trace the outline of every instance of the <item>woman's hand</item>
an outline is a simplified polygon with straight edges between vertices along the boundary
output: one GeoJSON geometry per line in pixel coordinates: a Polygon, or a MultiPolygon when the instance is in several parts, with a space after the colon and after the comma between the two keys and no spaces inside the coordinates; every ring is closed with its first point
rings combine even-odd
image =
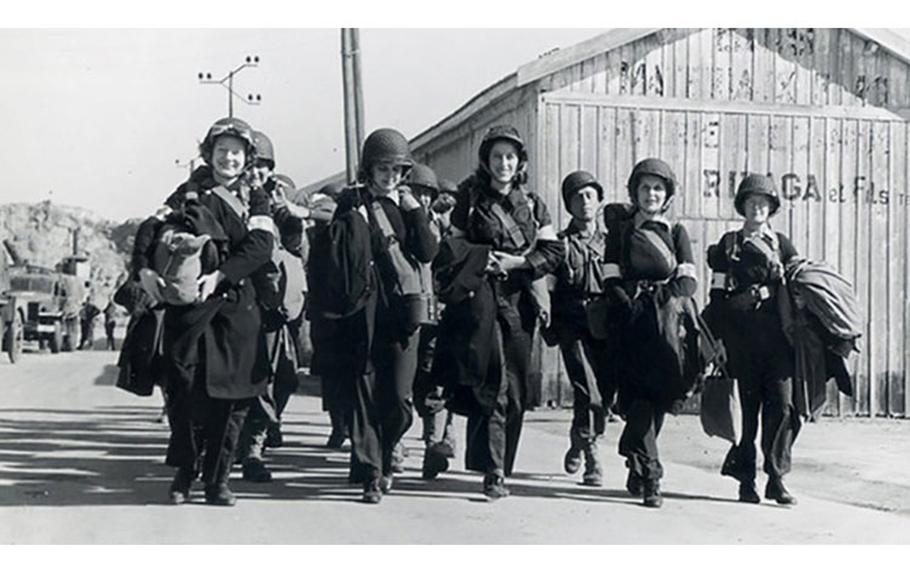
{"type": "Polygon", "coordinates": [[[197,287],[199,291],[199,298],[200,302],[206,301],[214,292],[220,283],[225,279],[225,275],[219,269],[209,274],[204,275],[197,279],[197,287]]]}
{"type": "Polygon", "coordinates": [[[399,200],[400,206],[403,211],[411,211],[420,207],[421,207],[420,203],[408,189],[400,188],[399,193],[399,200]]]}
{"type": "Polygon", "coordinates": [[[310,217],[310,210],[306,207],[295,203],[287,198],[284,187],[277,183],[272,193],[272,198],[274,205],[277,209],[286,209],[290,215],[302,219],[306,219],[310,217]]]}

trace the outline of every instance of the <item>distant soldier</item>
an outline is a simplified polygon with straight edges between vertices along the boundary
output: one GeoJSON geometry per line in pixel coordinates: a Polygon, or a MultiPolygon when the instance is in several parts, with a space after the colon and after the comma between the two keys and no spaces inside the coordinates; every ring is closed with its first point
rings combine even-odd
{"type": "Polygon", "coordinates": [[[116,321],[117,309],[112,299],[108,303],[103,312],[105,330],[107,341],[107,348],[111,350],[115,349],[114,333],[116,328],[116,321]]]}
{"type": "Polygon", "coordinates": [[[80,311],[81,337],[79,347],[80,350],[86,349],[93,350],[94,336],[93,337],[95,319],[100,313],[99,308],[87,299],[83,305],[80,311]]]}

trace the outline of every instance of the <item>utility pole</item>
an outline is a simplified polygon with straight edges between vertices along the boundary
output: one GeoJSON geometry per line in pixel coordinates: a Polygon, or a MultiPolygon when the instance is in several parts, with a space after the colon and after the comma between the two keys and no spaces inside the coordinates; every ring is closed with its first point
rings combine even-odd
{"type": "Polygon", "coordinates": [[[226,88],[228,92],[228,116],[233,118],[233,98],[236,97],[245,103],[254,106],[261,104],[261,94],[249,94],[244,98],[234,92],[233,86],[234,76],[242,70],[248,67],[258,67],[260,59],[259,56],[247,56],[242,64],[230,71],[221,79],[212,79],[212,74],[208,72],[199,72],[197,76],[200,84],[219,84],[226,88]]]}
{"type": "Polygon", "coordinates": [[[175,167],[182,168],[186,168],[188,173],[188,179],[192,174],[196,158],[192,158],[187,162],[182,161],[179,159],[175,159],[175,167]]]}
{"type": "Polygon", "coordinates": [[[359,35],[359,30],[355,28],[341,28],[341,46],[344,100],[344,116],[347,178],[349,183],[355,182],[357,175],[357,167],[360,160],[359,154],[363,139],[363,98],[361,85],[359,35]]]}

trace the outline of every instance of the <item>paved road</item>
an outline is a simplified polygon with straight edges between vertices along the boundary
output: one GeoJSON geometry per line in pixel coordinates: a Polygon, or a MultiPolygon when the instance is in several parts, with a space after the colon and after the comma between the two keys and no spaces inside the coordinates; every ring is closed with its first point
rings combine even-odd
{"type": "MultiPolygon", "coordinates": [[[[665,505],[661,510],[646,509],[623,491],[624,469],[614,449],[619,427],[614,425],[602,450],[608,478],[604,489],[585,488],[560,471],[566,436],[553,422],[566,420],[566,412],[530,412],[517,463],[518,474],[510,483],[514,496],[496,503],[487,503],[480,493],[480,476],[464,472],[459,459],[453,471],[430,483],[420,480],[421,447],[416,426],[405,441],[411,449],[406,472],[397,478],[394,491],[378,507],[358,503],[360,489],[346,484],[347,453],[321,448],[329,429],[316,397],[294,396],[285,417],[286,445],[270,454],[276,481],[265,486],[237,481],[231,483],[240,499],[236,508],[223,509],[192,503],[177,508],[164,503],[172,471],[162,464],[168,428],[156,422],[160,400],[138,398],[114,388],[114,355],[108,351],[52,355],[27,354],[18,366],[0,361],[0,533],[0,543],[321,543],[551,543],[596,544],[619,543],[910,543],[910,517],[800,494],[800,504],[792,509],[767,503],[758,506],[735,503],[735,485],[713,473],[672,459],[666,464],[665,505]]],[[[698,428],[693,419],[679,419],[673,428],[698,428]]]]}

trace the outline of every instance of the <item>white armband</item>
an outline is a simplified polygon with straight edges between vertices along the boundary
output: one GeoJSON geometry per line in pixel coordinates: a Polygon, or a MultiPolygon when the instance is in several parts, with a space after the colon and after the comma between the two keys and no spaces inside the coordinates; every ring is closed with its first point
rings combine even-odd
{"type": "Polygon", "coordinates": [[[252,215],[248,221],[248,231],[261,230],[274,234],[276,233],[276,228],[273,219],[267,215],[252,215]]]}
{"type": "Polygon", "coordinates": [[[695,265],[691,263],[680,263],[677,268],[677,277],[687,277],[697,281],[696,269],[695,265]]]}
{"type": "Polygon", "coordinates": [[[605,279],[614,278],[621,278],[622,276],[621,270],[619,264],[613,263],[605,263],[603,266],[603,276],[605,279]]]}
{"type": "Polygon", "coordinates": [[[712,272],[712,278],[711,289],[726,290],[727,288],[727,274],[720,272],[712,272]]]}

